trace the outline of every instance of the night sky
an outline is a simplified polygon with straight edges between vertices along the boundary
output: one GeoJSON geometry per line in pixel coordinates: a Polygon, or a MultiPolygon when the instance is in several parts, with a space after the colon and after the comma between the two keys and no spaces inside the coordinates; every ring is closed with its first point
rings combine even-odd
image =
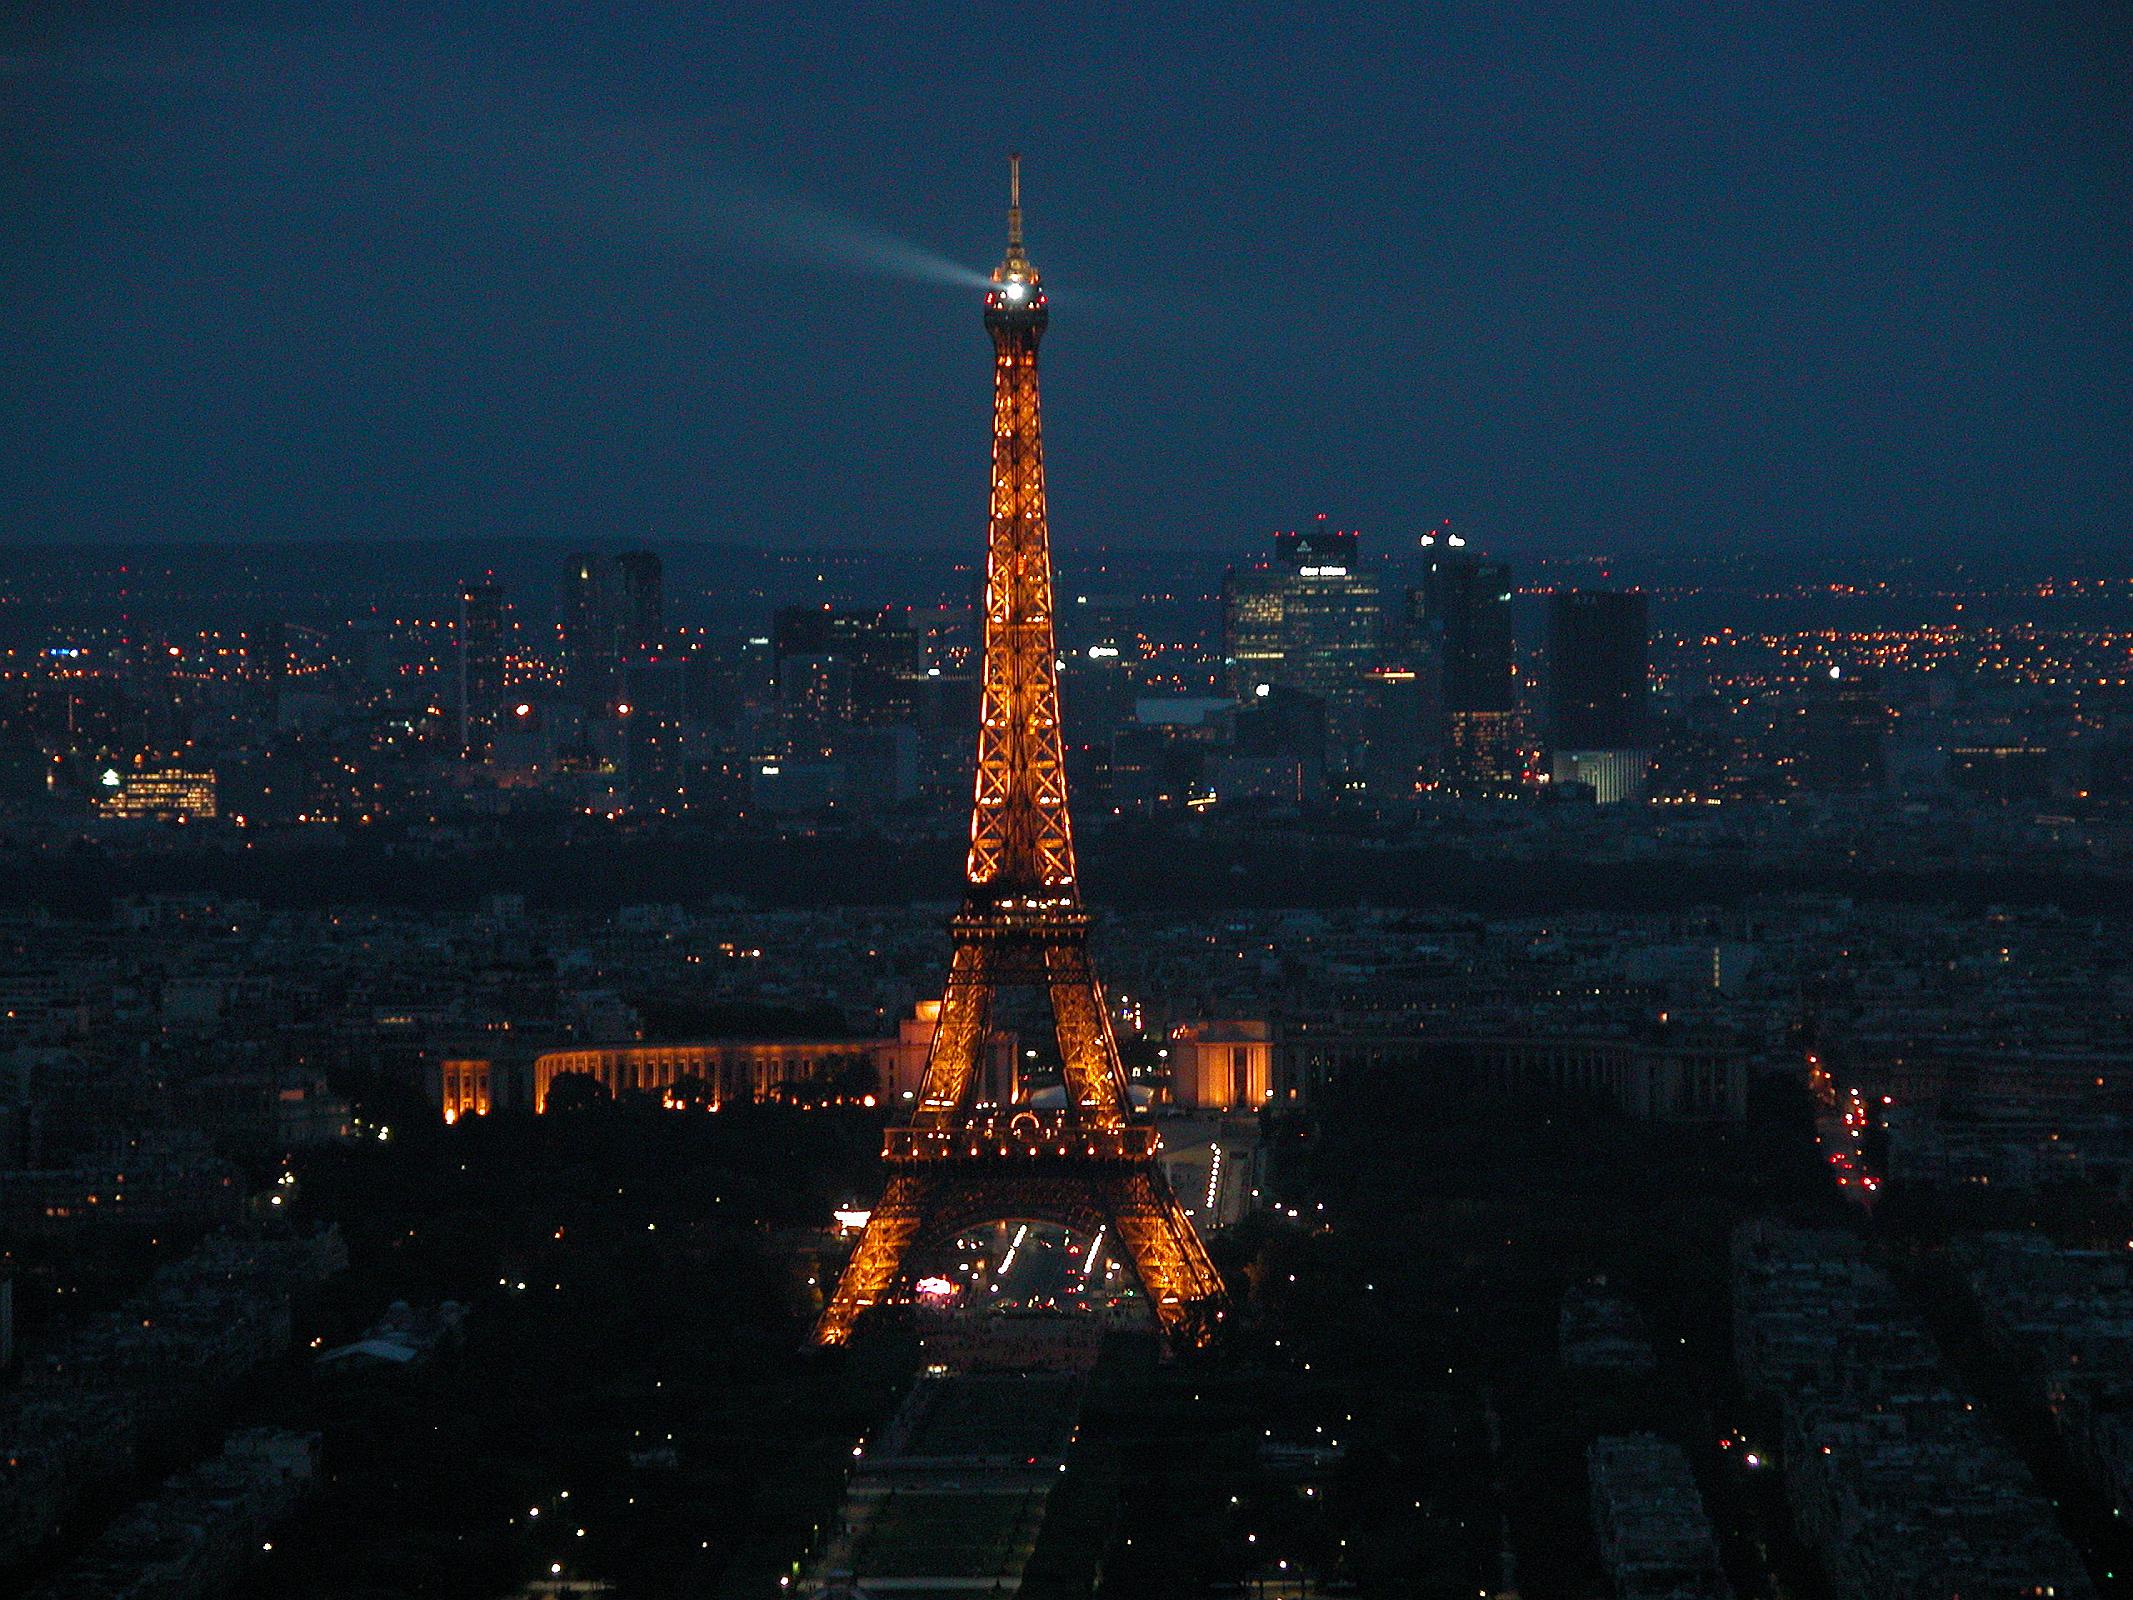
{"type": "Polygon", "coordinates": [[[1447,516],[1506,552],[1717,549],[1969,553],[2036,544],[2108,564],[2133,546],[2133,22],[2125,5],[1409,6],[1326,19],[1315,8],[795,7],[451,5],[420,6],[171,12],[29,3],[0,26],[0,541],[500,536],[975,548],[982,529],[990,356],[967,274],[999,257],[1007,150],[1024,150],[1030,250],[1053,295],[1045,381],[1056,537],[1237,551],[1320,509],[1390,545],[1447,516]]]}

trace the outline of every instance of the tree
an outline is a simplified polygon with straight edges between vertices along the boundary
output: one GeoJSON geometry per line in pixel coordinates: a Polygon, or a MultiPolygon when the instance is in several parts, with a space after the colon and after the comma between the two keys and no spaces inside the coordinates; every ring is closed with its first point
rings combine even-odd
{"type": "Polygon", "coordinates": [[[679,1075],[667,1091],[667,1098],[675,1105],[689,1109],[709,1109],[718,1102],[715,1088],[702,1076],[694,1074],[679,1075]]]}
{"type": "Polygon", "coordinates": [[[581,1072],[565,1072],[559,1074],[550,1082],[543,1105],[545,1112],[566,1114],[582,1112],[604,1107],[612,1100],[609,1091],[595,1076],[581,1072]]]}

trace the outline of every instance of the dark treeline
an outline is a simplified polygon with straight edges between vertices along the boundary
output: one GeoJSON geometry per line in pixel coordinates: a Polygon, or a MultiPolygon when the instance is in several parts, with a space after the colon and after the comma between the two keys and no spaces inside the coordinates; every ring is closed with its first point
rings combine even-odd
{"type": "MultiPolygon", "coordinates": [[[[359,904],[438,909],[472,905],[489,894],[523,895],[532,908],[590,912],[635,903],[695,903],[718,896],[765,909],[946,902],[961,877],[961,850],[951,842],[902,843],[855,835],[801,840],[676,834],[655,837],[557,836],[442,849],[366,838],[278,851],[211,849],[141,857],[85,848],[57,856],[0,858],[0,907],[100,919],[118,896],[199,893],[254,899],[276,908],[359,904]]],[[[1506,860],[1428,842],[1363,846],[1341,838],[1112,830],[1082,845],[1084,887],[1097,907],[1131,911],[1427,906],[1512,914],[1583,910],[1659,913],[1699,906],[1731,907],[1761,896],[1808,893],[1972,911],[1995,905],[2056,905],[2077,916],[2122,910],[2128,886],[2103,874],[1903,871],[1681,861],[1506,860]]]]}

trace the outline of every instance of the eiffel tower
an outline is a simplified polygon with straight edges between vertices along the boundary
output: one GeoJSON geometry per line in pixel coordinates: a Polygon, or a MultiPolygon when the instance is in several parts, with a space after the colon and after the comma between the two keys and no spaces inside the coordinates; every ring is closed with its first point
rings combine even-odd
{"type": "Polygon", "coordinates": [[[818,1344],[843,1343],[860,1316],[887,1296],[908,1254],[985,1222],[1044,1220],[1085,1234],[1106,1228],[1120,1242],[1165,1332],[1180,1346],[1205,1345],[1227,1312],[1222,1281],[1159,1166],[1157,1130],[1133,1113],[1108,1011],[1088,951],[1089,918],[1080,899],[1064,770],[1037,367],[1037,347],[1048,320],[1045,293],[1022,245],[1018,157],[1011,157],[1008,249],[986,296],[985,323],[994,344],[995,393],[981,712],[965,901],[951,923],[953,954],[937,1029],[913,1115],[885,1136],[886,1188],[814,1332],[818,1344]],[[1002,986],[1040,987],[1049,997],[1066,1094],[1063,1110],[979,1106],[974,1096],[997,993],[1002,986]]]}

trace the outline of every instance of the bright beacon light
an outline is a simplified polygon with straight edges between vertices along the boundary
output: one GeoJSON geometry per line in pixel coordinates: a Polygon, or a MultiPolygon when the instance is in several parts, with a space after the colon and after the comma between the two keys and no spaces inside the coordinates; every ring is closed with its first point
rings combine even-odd
{"type": "Polygon", "coordinates": [[[1027,288],[1025,284],[1017,282],[1007,285],[1006,294],[1010,300],[1019,302],[1025,298],[1027,293],[1027,288]]]}

